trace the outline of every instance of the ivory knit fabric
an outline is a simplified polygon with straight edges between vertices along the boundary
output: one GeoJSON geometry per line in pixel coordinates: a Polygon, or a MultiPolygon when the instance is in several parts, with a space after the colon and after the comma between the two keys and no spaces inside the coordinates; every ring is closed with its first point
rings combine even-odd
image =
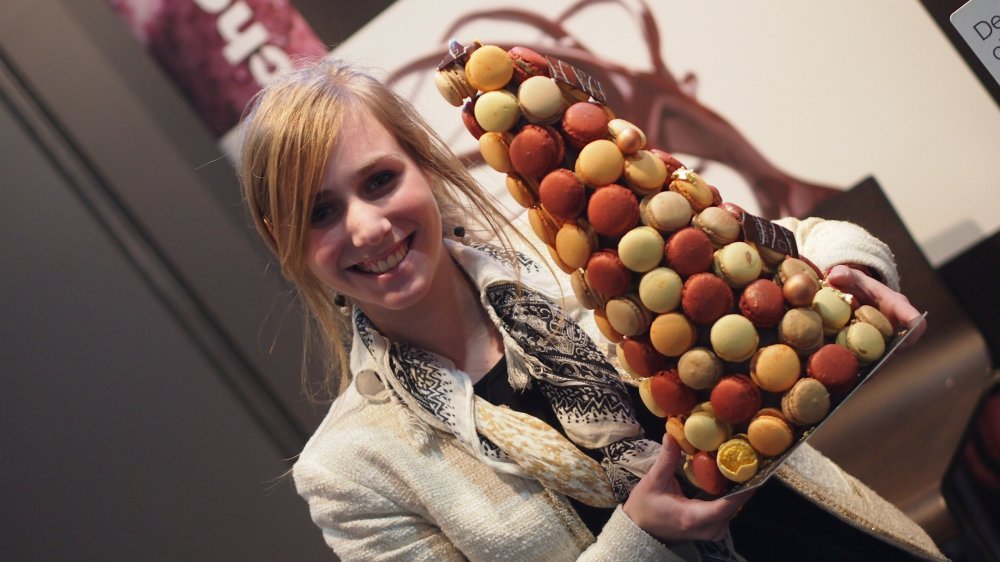
{"type": "Polygon", "coordinates": [[[883,242],[872,236],[863,227],[849,222],[809,218],[805,219],[785,218],[775,222],[794,232],[799,253],[813,262],[821,271],[826,272],[837,264],[854,264],[867,266],[878,272],[885,284],[897,292],[900,288],[900,281],[891,249],[883,242]]]}

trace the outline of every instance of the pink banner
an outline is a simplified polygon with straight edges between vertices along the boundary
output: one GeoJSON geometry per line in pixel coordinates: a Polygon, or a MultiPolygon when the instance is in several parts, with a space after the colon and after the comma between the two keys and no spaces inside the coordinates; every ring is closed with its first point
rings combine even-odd
{"type": "Polygon", "coordinates": [[[110,5],[128,25],[139,40],[175,80],[199,114],[205,124],[219,138],[236,126],[249,100],[273,76],[293,66],[296,60],[314,58],[326,54],[327,49],[297,11],[285,0],[109,0],[110,5]]]}

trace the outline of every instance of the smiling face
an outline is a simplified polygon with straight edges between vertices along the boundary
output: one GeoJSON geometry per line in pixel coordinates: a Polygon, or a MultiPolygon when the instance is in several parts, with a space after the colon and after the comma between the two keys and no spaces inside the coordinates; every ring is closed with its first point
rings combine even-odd
{"type": "Polygon", "coordinates": [[[391,311],[401,311],[420,303],[429,292],[447,257],[443,244],[440,212],[428,178],[388,131],[364,110],[348,114],[326,164],[310,215],[306,235],[305,259],[311,273],[328,287],[355,300],[368,315],[391,311]]]}

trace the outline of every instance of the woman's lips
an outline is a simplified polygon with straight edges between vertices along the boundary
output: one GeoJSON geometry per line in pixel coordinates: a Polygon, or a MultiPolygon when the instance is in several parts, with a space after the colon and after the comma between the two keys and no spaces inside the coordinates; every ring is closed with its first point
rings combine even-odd
{"type": "Polygon", "coordinates": [[[352,268],[364,273],[377,274],[381,274],[394,268],[405,258],[409,251],[410,243],[409,237],[401,241],[386,257],[366,261],[355,264],[352,268]]]}

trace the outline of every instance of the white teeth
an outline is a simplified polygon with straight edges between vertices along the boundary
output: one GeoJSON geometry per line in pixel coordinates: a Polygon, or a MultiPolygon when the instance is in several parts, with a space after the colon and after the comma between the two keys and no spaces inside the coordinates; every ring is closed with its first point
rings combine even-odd
{"type": "Polygon", "coordinates": [[[360,270],[369,273],[382,273],[395,267],[408,254],[408,242],[403,241],[392,254],[382,259],[359,263],[355,266],[360,270]]]}

